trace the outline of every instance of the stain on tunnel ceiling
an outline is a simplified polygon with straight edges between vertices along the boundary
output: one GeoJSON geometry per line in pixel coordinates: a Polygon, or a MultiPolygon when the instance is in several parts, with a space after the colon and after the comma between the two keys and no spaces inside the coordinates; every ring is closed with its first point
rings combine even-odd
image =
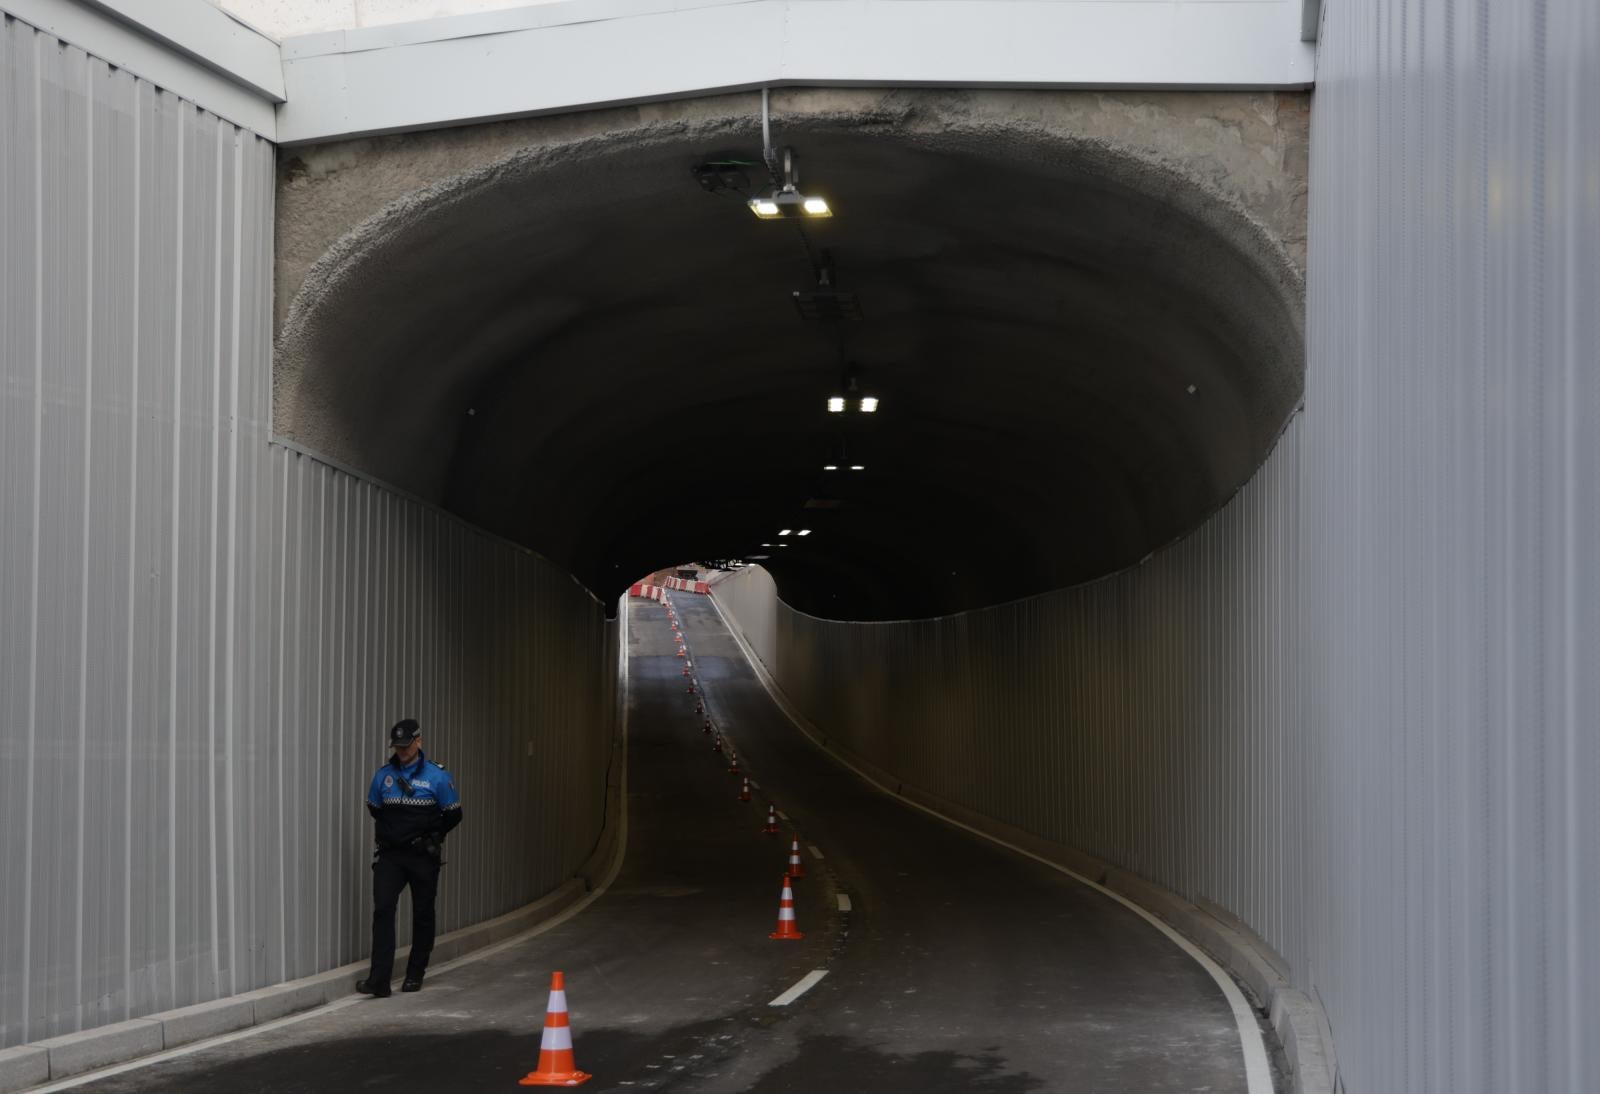
{"type": "Polygon", "coordinates": [[[739,197],[702,191],[690,167],[719,156],[760,157],[751,132],[635,133],[529,154],[405,204],[308,280],[279,345],[280,428],[304,444],[547,555],[607,600],[644,572],[683,560],[766,554],[785,601],[813,615],[860,619],[934,616],[1089,580],[1128,565],[1193,528],[1249,479],[1300,399],[1303,373],[1301,288],[1292,265],[1262,229],[1179,174],[1108,148],[993,127],[898,132],[812,117],[779,131],[799,155],[802,189],[826,195],[837,215],[807,224],[813,247],[832,256],[838,287],[859,299],[861,319],[830,324],[802,319],[792,295],[816,287],[812,261],[792,224],[756,221],[739,197]],[[846,360],[882,403],[876,416],[826,413],[846,360]],[[784,527],[812,530],[788,548],[763,548],[784,527]]]}

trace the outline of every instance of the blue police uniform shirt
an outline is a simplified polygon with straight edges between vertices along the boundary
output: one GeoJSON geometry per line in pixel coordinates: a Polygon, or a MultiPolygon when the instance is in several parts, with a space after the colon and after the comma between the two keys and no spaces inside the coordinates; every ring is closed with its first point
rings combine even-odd
{"type": "Polygon", "coordinates": [[[454,780],[448,771],[420,754],[411,765],[403,765],[392,759],[376,770],[370,785],[366,804],[376,821],[376,837],[380,849],[405,846],[430,833],[443,836],[461,820],[461,802],[454,780]]]}

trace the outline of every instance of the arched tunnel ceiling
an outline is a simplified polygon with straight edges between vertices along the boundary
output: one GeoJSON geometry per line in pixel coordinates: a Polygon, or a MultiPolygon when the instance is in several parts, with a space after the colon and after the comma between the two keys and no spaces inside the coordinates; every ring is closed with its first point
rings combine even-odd
{"type": "Polygon", "coordinates": [[[684,560],[767,554],[784,598],[801,610],[837,618],[916,617],[980,606],[1090,579],[1123,567],[1193,528],[1249,478],[1301,398],[1301,292],[1292,266],[1263,230],[1176,173],[1097,146],[993,128],[912,133],[816,119],[786,123],[778,139],[796,147],[803,188],[827,195],[838,215],[807,224],[813,247],[832,256],[839,287],[859,298],[863,318],[838,324],[802,320],[791,294],[815,287],[808,251],[792,224],[756,221],[737,198],[702,191],[690,166],[712,158],[759,159],[759,142],[744,133],[603,139],[517,158],[395,208],[326,260],[298,299],[278,347],[280,421],[297,440],[551,557],[606,599],[648,570],[684,560]],[[862,387],[883,399],[877,416],[827,414],[844,359],[860,366],[862,387]],[[785,526],[813,530],[788,548],[761,549],[785,526]],[[866,465],[864,472],[823,472],[826,463],[866,465]]]}

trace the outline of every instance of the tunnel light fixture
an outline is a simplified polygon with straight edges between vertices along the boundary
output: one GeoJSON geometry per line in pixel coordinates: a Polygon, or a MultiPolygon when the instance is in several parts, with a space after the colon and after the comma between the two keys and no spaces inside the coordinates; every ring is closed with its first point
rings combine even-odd
{"type": "Polygon", "coordinates": [[[777,171],[773,171],[774,187],[769,193],[750,198],[747,204],[758,219],[768,220],[792,218],[815,219],[830,218],[833,214],[829,204],[822,196],[803,194],[798,187],[798,173],[795,167],[792,149],[786,148],[783,155],[782,183],[777,183],[777,171]]]}
{"type": "Polygon", "coordinates": [[[864,465],[851,465],[850,470],[854,472],[864,471],[865,469],[864,465]]]}
{"type": "Polygon", "coordinates": [[[837,471],[840,467],[835,464],[825,464],[822,469],[829,472],[837,471]]]}
{"type": "Polygon", "coordinates": [[[796,534],[801,537],[807,536],[811,534],[809,529],[802,529],[798,530],[796,534]]]}
{"type": "Polygon", "coordinates": [[[802,216],[808,219],[819,219],[832,217],[832,211],[825,199],[814,196],[804,196],[786,184],[769,194],[749,199],[748,205],[758,219],[771,220],[802,216]]]}
{"type": "Polygon", "coordinates": [[[792,534],[792,529],[785,528],[779,532],[779,537],[788,536],[792,534]]]}
{"type": "Polygon", "coordinates": [[[830,413],[841,413],[852,411],[867,414],[877,413],[882,402],[878,396],[861,392],[860,382],[860,370],[858,366],[851,364],[846,366],[837,392],[828,398],[827,406],[830,413]]]}

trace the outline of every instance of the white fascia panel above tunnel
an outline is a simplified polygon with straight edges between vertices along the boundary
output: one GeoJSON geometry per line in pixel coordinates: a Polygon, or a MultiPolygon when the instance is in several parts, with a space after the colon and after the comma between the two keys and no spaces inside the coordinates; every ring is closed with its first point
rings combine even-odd
{"type": "Polygon", "coordinates": [[[278,109],[278,140],[293,144],[771,86],[800,85],[1202,89],[1292,89],[1312,85],[1315,47],[1302,41],[1300,0],[697,0],[559,0],[522,8],[301,36],[283,41],[286,100],[278,109]]]}

